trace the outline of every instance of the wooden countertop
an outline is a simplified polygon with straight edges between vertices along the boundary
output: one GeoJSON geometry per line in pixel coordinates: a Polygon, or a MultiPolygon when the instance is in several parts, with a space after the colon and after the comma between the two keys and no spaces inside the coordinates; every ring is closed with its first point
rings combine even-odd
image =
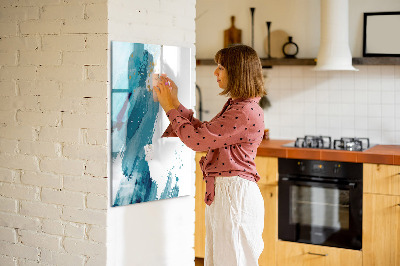
{"type": "Polygon", "coordinates": [[[302,148],[282,147],[282,145],[295,141],[293,140],[263,140],[263,141],[257,151],[257,156],[263,156],[283,158],[318,160],[365,163],[385,164],[394,165],[400,165],[400,145],[376,145],[369,149],[362,152],[352,151],[330,150],[306,148],[302,148]]]}

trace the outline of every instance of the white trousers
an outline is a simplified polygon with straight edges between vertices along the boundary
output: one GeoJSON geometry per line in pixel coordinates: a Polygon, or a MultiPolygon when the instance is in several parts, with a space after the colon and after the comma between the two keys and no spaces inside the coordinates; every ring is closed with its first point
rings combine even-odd
{"type": "Polygon", "coordinates": [[[206,234],[205,257],[205,266],[258,266],[258,259],[264,247],[262,236],[264,225],[264,201],[258,186],[256,183],[237,176],[232,177],[216,177],[215,182],[215,197],[213,202],[210,206],[206,206],[205,216],[206,234]]]}

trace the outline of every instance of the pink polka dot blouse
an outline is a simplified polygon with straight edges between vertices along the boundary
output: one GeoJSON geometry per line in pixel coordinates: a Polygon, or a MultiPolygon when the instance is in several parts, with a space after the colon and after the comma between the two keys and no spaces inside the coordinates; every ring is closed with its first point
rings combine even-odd
{"type": "Polygon", "coordinates": [[[161,137],[179,137],[184,144],[195,151],[207,151],[206,156],[201,158],[200,165],[206,185],[205,203],[209,205],[213,202],[215,194],[214,187],[215,177],[222,176],[239,176],[248,180],[256,182],[260,179],[254,161],[257,150],[263,138],[264,130],[264,117],[262,108],[258,104],[260,97],[255,98],[228,100],[221,111],[213,119],[208,122],[203,122],[193,117],[193,111],[186,109],[182,104],[176,109],[171,110],[166,114],[171,123],[161,137]]]}

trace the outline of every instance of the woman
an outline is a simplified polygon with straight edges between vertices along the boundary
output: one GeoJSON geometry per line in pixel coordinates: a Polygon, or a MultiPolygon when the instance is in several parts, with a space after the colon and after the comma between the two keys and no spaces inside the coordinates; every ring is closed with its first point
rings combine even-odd
{"type": "Polygon", "coordinates": [[[196,151],[207,151],[207,155],[200,160],[200,165],[206,185],[205,204],[206,202],[206,242],[205,265],[221,266],[226,265],[233,266],[258,265],[258,259],[263,249],[262,233],[264,225],[264,208],[263,199],[256,182],[260,179],[254,161],[258,147],[262,140],[264,131],[264,120],[263,111],[258,104],[260,97],[266,94],[264,88],[261,64],[259,58],[253,49],[244,45],[237,45],[219,50],[215,56],[215,61],[218,65],[214,73],[222,90],[220,94],[230,97],[221,111],[210,122],[201,122],[193,117],[193,111],[187,109],[178,102],[176,84],[166,76],[161,76],[155,91],[161,106],[171,122],[163,137],[178,136],[186,146],[196,151]]]}

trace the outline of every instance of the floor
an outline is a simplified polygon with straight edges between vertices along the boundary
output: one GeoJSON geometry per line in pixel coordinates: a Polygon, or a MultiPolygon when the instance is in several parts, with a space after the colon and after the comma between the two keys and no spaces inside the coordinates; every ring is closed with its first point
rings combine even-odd
{"type": "Polygon", "coordinates": [[[195,266],[203,266],[204,264],[204,259],[202,258],[197,258],[196,256],[195,261],[195,266]]]}

